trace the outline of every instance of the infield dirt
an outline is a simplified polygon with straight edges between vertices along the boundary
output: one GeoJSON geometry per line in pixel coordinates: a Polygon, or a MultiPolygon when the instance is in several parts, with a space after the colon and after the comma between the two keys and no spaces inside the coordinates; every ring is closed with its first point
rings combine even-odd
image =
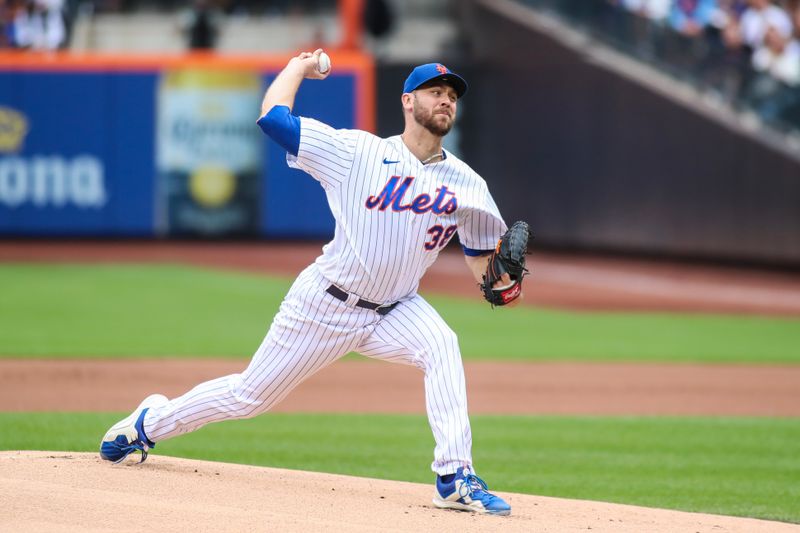
{"type": "MultiPolygon", "coordinates": [[[[679,415],[782,416],[800,416],[800,366],[595,363],[528,363],[466,362],[465,367],[471,414],[679,415]]],[[[147,395],[158,392],[174,398],[200,382],[243,371],[246,361],[196,359],[140,360],[0,360],[0,411],[129,411],[147,395]]],[[[409,366],[371,361],[339,361],[310,377],[274,408],[273,412],[425,413],[423,374],[417,369],[409,366]]]]}
{"type": "Polygon", "coordinates": [[[513,508],[512,516],[498,517],[435,509],[431,503],[433,485],[428,485],[181,459],[159,456],[140,464],[108,465],[93,454],[54,452],[0,452],[0,499],[3,503],[0,531],[106,532],[132,529],[154,533],[178,531],[215,532],[295,531],[312,532],[350,531],[458,531],[638,533],[646,532],[679,533],[787,533],[800,531],[800,526],[752,519],[643,508],[633,506],[502,493],[513,508]]]}

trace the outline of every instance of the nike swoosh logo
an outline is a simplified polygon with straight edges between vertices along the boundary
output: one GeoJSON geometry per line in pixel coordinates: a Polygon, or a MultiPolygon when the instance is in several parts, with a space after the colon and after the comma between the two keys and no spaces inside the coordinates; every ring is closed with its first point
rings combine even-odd
{"type": "Polygon", "coordinates": [[[394,161],[392,160],[387,160],[385,157],[383,160],[383,164],[392,164],[399,163],[399,160],[394,161]]]}

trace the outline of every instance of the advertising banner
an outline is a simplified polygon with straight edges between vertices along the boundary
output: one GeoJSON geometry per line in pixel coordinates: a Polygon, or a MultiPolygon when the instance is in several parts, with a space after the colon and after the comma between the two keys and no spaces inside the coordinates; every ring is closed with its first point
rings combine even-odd
{"type": "Polygon", "coordinates": [[[138,111],[153,107],[152,75],[81,73],[64,74],[0,71],[0,235],[148,235],[153,231],[153,115],[138,111]]]}
{"type": "MultiPolygon", "coordinates": [[[[311,178],[286,166],[284,150],[265,136],[256,124],[265,89],[290,58],[286,57],[184,55],[180,56],[45,56],[0,52],[0,236],[154,236],[201,237],[251,236],[328,239],[333,233],[333,222],[321,186],[311,178]]],[[[374,67],[368,56],[344,52],[332,55],[336,70],[326,81],[306,81],[297,95],[294,112],[323,120],[337,128],[358,128],[374,131],[374,67]]]]}
{"type": "Polygon", "coordinates": [[[191,69],[181,69],[163,72],[159,82],[157,110],[157,149],[159,230],[170,235],[257,235],[260,225],[262,133],[253,123],[264,92],[261,76],[256,72],[191,69]]]}

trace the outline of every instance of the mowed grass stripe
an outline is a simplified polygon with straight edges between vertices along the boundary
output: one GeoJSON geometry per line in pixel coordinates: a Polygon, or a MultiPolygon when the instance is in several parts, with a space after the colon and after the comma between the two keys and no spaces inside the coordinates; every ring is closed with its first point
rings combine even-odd
{"type": "MultiPolygon", "coordinates": [[[[75,265],[3,264],[0,270],[0,356],[62,357],[103,356],[149,357],[168,356],[249,357],[258,346],[291,283],[291,279],[212,270],[180,265],[75,265]]],[[[650,361],[783,363],[800,362],[800,320],[789,318],[688,314],[571,312],[530,308],[492,309],[476,295],[473,300],[431,295],[427,297],[458,334],[465,359],[650,361]]],[[[534,279],[528,288],[535,291],[534,279]]]]}
{"type": "MultiPolygon", "coordinates": [[[[654,507],[800,522],[800,419],[732,418],[626,418],[473,416],[474,458],[480,475],[496,490],[633,504],[654,507]]],[[[425,416],[268,414],[253,419],[220,423],[157,445],[150,460],[158,462],[158,454],[220,461],[419,482],[433,482],[433,476],[428,467],[432,459],[433,441],[425,416]]],[[[0,449],[96,451],[104,431],[125,413],[108,414],[86,413],[0,413],[0,449]]]]}

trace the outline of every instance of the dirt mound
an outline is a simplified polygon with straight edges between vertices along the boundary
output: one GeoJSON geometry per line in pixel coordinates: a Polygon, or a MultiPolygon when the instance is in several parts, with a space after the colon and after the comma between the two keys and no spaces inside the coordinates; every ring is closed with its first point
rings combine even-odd
{"type": "Polygon", "coordinates": [[[108,531],[132,529],[154,533],[162,531],[367,531],[385,530],[408,531],[519,531],[563,532],[584,531],[621,533],[649,531],[670,532],[799,532],[800,526],[759,520],[642,508],[632,506],[501,493],[513,507],[511,517],[480,516],[436,509],[430,504],[433,487],[428,485],[154,456],[141,466],[132,462],[112,467],[94,454],[59,452],[0,452],[0,499],[3,503],[0,531],[108,531]]]}

